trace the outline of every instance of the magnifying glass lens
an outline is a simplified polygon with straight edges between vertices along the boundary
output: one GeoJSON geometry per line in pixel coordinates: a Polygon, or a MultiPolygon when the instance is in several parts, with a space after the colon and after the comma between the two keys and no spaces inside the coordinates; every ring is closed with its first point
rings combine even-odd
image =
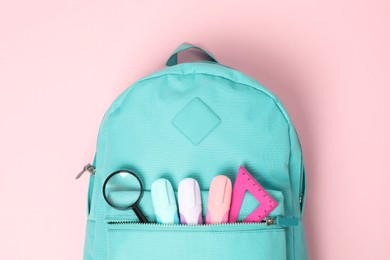
{"type": "Polygon", "coordinates": [[[129,172],[125,171],[119,171],[109,176],[104,186],[104,192],[105,198],[108,203],[115,208],[120,209],[128,209],[136,206],[140,199],[142,195],[142,185],[139,179],[133,174],[129,172]]]}

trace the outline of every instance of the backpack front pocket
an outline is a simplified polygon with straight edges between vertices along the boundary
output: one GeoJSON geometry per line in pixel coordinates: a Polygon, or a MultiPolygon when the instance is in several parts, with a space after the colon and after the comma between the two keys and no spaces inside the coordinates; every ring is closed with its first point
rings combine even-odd
{"type": "Polygon", "coordinates": [[[193,260],[207,259],[214,260],[258,259],[267,260],[286,260],[286,234],[285,229],[277,225],[268,225],[264,223],[235,223],[200,225],[175,225],[131,223],[109,222],[108,227],[108,259],[113,260],[144,259],[148,259],[152,260],[159,259],[180,260],[178,259],[193,260]]]}

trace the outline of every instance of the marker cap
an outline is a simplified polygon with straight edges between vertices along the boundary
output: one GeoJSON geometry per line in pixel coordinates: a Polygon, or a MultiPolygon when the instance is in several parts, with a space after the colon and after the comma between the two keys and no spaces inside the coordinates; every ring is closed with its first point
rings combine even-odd
{"type": "Polygon", "coordinates": [[[182,180],[179,184],[178,193],[179,208],[180,216],[180,222],[183,224],[203,224],[202,211],[202,206],[200,190],[198,182],[192,178],[187,178],[182,180]]]}
{"type": "Polygon", "coordinates": [[[177,224],[179,223],[177,206],[174,192],[171,184],[168,180],[161,178],[153,182],[151,186],[151,193],[153,206],[156,217],[158,223],[169,224],[177,224]]]}
{"type": "Polygon", "coordinates": [[[231,200],[232,192],[232,184],[230,179],[226,176],[222,175],[217,175],[219,176],[214,177],[210,186],[209,194],[208,199],[208,207],[206,219],[206,223],[209,224],[223,223],[227,223],[229,218],[229,212],[231,200]]]}

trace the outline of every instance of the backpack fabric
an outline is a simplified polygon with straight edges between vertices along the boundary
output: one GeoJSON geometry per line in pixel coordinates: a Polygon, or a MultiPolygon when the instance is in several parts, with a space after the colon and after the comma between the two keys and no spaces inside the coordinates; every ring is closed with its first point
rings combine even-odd
{"type": "MultiPolygon", "coordinates": [[[[115,100],[106,113],[100,127],[93,166],[97,172],[90,176],[88,199],[88,216],[84,255],[85,260],[167,259],[172,260],[182,259],[191,260],[205,259],[220,260],[250,259],[257,260],[307,260],[307,251],[302,217],[305,199],[305,175],[301,147],[294,127],[284,107],[272,93],[253,79],[229,67],[219,64],[212,55],[196,46],[184,43],[168,58],[167,67],[141,79],[128,88],[115,100]],[[278,207],[270,214],[278,220],[274,226],[263,223],[233,223],[209,225],[169,225],[149,223],[145,224],[137,223],[138,219],[132,210],[124,211],[115,209],[108,205],[102,195],[103,182],[111,173],[121,169],[131,169],[140,176],[145,190],[139,206],[150,222],[155,222],[150,192],[151,183],[158,178],[165,178],[170,181],[177,196],[178,182],[190,176],[198,181],[201,190],[204,219],[206,214],[208,189],[213,178],[217,175],[223,174],[229,177],[233,184],[240,164],[244,166],[279,203],[278,207]],[[190,48],[199,49],[210,57],[210,61],[200,61],[177,64],[177,53],[190,48]]],[[[245,217],[257,204],[249,194],[244,200],[240,213],[245,217]]]]}

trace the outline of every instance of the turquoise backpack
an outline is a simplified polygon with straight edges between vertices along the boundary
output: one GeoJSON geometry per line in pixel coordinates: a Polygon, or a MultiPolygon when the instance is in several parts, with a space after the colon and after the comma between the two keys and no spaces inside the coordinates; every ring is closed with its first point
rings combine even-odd
{"type": "MultiPolygon", "coordinates": [[[[268,90],[251,78],[233,69],[220,64],[210,53],[196,46],[186,43],[179,46],[166,63],[167,67],[137,81],[117,98],[106,113],[100,127],[94,163],[83,168],[91,173],[88,196],[88,218],[85,243],[84,259],[111,260],[143,259],[192,260],[233,260],[237,259],[270,260],[306,260],[307,254],[304,227],[302,218],[305,194],[305,174],[300,143],[293,125],[281,102],[268,90]],[[177,197],[178,182],[190,176],[198,181],[201,191],[204,213],[206,212],[208,189],[214,176],[223,174],[229,177],[233,184],[240,165],[244,166],[278,202],[278,207],[270,213],[271,222],[190,225],[168,224],[156,224],[150,192],[151,183],[158,178],[165,178],[170,181],[177,197]],[[140,223],[133,210],[126,211],[115,209],[107,204],[102,193],[104,181],[111,173],[123,169],[135,171],[142,180],[144,191],[139,207],[150,223],[140,223]],[[197,49],[209,56],[210,61],[200,61],[177,64],[178,53],[187,49],[197,49]]],[[[249,214],[258,204],[251,194],[246,194],[241,208],[239,221],[249,214]]]]}

